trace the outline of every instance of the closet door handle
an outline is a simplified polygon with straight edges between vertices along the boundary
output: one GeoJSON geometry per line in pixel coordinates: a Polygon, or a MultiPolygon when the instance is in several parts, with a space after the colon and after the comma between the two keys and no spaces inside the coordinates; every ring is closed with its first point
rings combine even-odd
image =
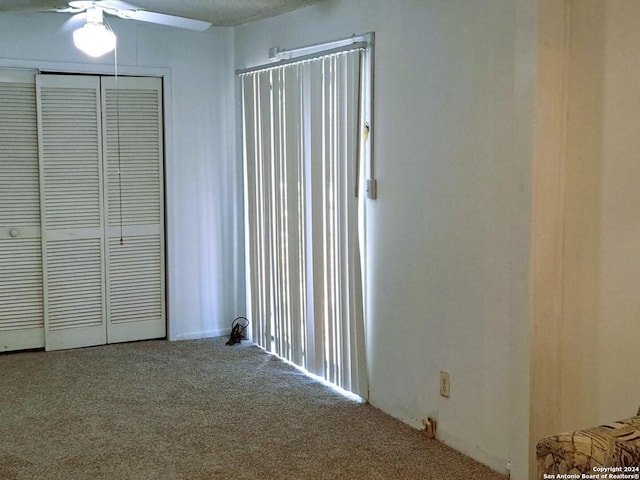
{"type": "Polygon", "coordinates": [[[14,228],[15,229],[11,229],[9,233],[12,238],[14,238],[18,237],[19,233],[19,231],[18,230],[14,228]]]}

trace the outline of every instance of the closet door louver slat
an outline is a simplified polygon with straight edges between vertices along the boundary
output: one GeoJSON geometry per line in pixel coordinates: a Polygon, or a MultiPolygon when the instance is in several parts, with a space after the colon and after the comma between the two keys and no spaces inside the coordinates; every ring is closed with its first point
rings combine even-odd
{"type": "MultiPolygon", "coordinates": [[[[89,240],[55,241],[47,242],[48,290],[48,327],[51,332],[63,330],[93,327],[103,328],[102,307],[101,269],[100,252],[101,244],[99,239],[87,239],[89,240]]],[[[75,338],[81,332],[72,333],[75,338]]]]}
{"type": "Polygon", "coordinates": [[[37,139],[35,75],[32,71],[0,71],[0,351],[39,348],[44,346],[44,333],[40,228],[40,209],[38,167],[38,143],[37,139]]]}
{"type": "Polygon", "coordinates": [[[4,351],[35,348],[44,347],[43,308],[42,279],[41,247],[39,238],[17,239],[4,239],[0,240],[0,350],[4,351]]]}

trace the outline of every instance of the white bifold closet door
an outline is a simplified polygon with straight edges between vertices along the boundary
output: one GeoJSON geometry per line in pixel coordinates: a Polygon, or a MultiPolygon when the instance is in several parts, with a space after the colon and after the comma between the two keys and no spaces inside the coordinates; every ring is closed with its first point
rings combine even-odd
{"type": "Polygon", "coordinates": [[[34,73],[26,71],[0,71],[0,351],[36,348],[44,347],[44,328],[43,311],[39,184],[38,167],[38,144],[36,122],[36,98],[34,73]]]}
{"type": "Polygon", "coordinates": [[[36,80],[37,87],[43,244],[45,315],[45,345],[47,350],[86,346],[106,343],[106,312],[105,293],[103,184],[100,109],[100,77],[37,75],[36,80]]]}
{"type": "Polygon", "coordinates": [[[46,350],[51,350],[165,336],[163,215],[161,83],[159,79],[120,78],[117,92],[114,79],[91,76],[38,75],[36,79],[38,107],[45,341],[46,350]]]}
{"type": "Polygon", "coordinates": [[[161,80],[157,78],[118,78],[102,78],[103,132],[106,177],[107,251],[107,305],[109,316],[107,335],[109,343],[162,337],[166,335],[165,307],[163,177],[163,133],[161,80]]]}

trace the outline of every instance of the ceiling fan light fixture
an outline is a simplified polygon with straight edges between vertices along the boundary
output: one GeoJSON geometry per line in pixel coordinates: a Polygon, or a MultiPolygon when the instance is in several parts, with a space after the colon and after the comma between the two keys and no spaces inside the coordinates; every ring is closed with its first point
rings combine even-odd
{"type": "Polygon", "coordinates": [[[87,22],[84,26],[74,31],[73,36],[74,43],[76,47],[91,57],[99,57],[115,49],[117,39],[116,35],[101,22],[87,22]]]}

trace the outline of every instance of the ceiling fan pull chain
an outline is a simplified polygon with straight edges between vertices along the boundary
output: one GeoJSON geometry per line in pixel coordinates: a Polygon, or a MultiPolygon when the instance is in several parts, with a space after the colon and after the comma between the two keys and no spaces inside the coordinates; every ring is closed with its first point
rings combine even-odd
{"type": "Polygon", "coordinates": [[[123,216],[122,193],[122,179],[121,156],[120,133],[119,101],[118,69],[117,58],[117,44],[114,50],[114,64],[115,80],[116,102],[116,132],[117,144],[118,166],[118,178],[119,200],[120,240],[120,245],[124,245],[123,232],[123,216]]]}

